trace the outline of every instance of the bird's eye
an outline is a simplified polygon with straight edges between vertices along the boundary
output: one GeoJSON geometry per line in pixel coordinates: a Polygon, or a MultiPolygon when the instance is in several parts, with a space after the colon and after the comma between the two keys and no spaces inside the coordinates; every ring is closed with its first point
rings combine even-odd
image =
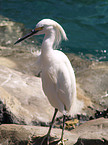
{"type": "Polygon", "coordinates": [[[43,30],[44,27],[42,27],[44,26],[40,27],[40,30],[43,30]]]}

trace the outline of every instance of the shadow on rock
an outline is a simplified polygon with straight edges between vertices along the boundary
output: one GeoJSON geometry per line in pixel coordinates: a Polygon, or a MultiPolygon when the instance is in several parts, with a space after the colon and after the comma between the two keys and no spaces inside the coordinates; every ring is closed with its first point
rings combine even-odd
{"type": "MultiPolygon", "coordinates": [[[[31,138],[27,145],[40,145],[45,136],[40,137],[42,136],[34,136],[32,137],[31,138]]],[[[50,137],[50,145],[57,145],[60,140],[56,138],[52,137],[50,137]]],[[[45,142],[41,145],[47,145],[47,137],[44,141],[45,142]]]]}
{"type": "Polygon", "coordinates": [[[73,144],[76,145],[108,145],[108,141],[104,140],[106,139],[101,140],[95,139],[81,139],[79,138],[77,142],[78,143],[73,144]]]}

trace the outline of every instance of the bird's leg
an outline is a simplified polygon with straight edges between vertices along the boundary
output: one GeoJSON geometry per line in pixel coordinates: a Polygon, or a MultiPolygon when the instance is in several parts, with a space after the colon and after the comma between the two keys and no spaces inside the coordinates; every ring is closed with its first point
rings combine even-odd
{"type": "Polygon", "coordinates": [[[63,140],[64,130],[65,121],[66,117],[67,116],[63,115],[63,125],[61,137],[61,140],[63,140]]]}
{"type": "Polygon", "coordinates": [[[55,118],[58,111],[59,110],[55,108],[55,111],[53,116],[52,121],[50,125],[49,132],[48,130],[47,137],[48,137],[47,141],[49,141],[50,134],[52,127],[54,123],[55,118]]]}
{"type": "Polygon", "coordinates": [[[49,145],[49,142],[51,130],[54,123],[55,118],[58,111],[59,110],[55,108],[55,111],[50,125],[47,135],[46,134],[41,143],[41,145],[42,145],[45,139],[47,138],[47,145],[49,145]]]}
{"type": "Polygon", "coordinates": [[[63,125],[61,137],[60,142],[59,141],[58,145],[64,145],[64,141],[63,137],[64,133],[64,128],[66,116],[64,114],[63,117],[63,125]]]}

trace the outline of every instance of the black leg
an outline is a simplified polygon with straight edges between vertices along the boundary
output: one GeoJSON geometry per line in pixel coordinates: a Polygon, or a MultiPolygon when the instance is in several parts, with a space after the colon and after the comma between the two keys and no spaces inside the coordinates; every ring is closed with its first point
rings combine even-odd
{"type": "Polygon", "coordinates": [[[48,134],[49,137],[51,130],[51,129],[54,123],[55,118],[58,111],[59,110],[55,108],[55,111],[51,122],[49,130],[47,134],[48,134]]]}
{"type": "Polygon", "coordinates": [[[41,145],[42,145],[45,139],[47,138],[47,145],[49,145],[49,140],[52,127],[54,123],[55,118],[58,111],[59,110],[55,108],[55,111],[50,125],[47,135],[45,135],[41,143],[41,145]]]}
{"type": "Polygon", "coordinates": [[[58,143],[58,145],[64,145],[64,141],[67,141],[63,139],[64,133],[64,128],[66,116],[64,114],[63,116],[63,126],[62,131],[61,138],[58,143]]]}
{"type": "Polygon", "coordinates": [[[61,140],[63,140],[64,130],[65,121],[66,117],[67,116],[63,115],[63,125],[61,137],[61,140]]]}

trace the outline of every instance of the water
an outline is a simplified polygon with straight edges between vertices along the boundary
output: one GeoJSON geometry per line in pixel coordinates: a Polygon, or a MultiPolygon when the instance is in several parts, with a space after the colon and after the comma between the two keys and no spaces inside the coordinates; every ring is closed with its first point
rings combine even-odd
{"type": "MultiPolygon", "coordinates": [[[[50,18],[60,23],[66,31],[69,41],[61,43],[62,51],[71,53],[75,53],[84,56],[93,55],[92,59],[93,58],[96,60],[104,61],[108,61],[108,0],[88,0],[90,1],[84,0],[1,0],[0,3],[0,14],[4,16],[8,17],[14,21],[24,23],[26,28],[30,29],[34,28],[37,22],[44,18],[50,18]]],[[[38,39],[37,36],[36,39],[38,39]]]]}

